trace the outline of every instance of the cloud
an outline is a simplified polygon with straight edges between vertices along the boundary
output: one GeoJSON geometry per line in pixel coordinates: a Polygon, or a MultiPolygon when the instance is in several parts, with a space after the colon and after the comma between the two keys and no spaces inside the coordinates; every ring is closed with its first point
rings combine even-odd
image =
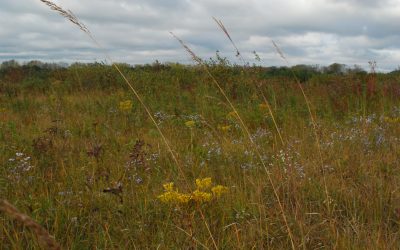
{"type": "MultiPolygon", "coordinates": [[[[72,0],[54,1],[66,9],[71,9],[89,28],[96,38],[115,60],[134,64],[152,62],[156,60],[190,63],[190,58],[168,31],[172,31],[187,42],[200,57],[208,58],[214,55],[216,50],[239,64],[231,45],[211,17],[221,19],[247,61],[253,62],[254,56],[251,51],[257,51],[265,65],[284,65],[271,44],[273,38],[285,53],[291,64],[329,64],[335,62],[350,64],[358,64],[367,67],[369,60],[376,60],[382,69],[397,69],[400,49],[400,36],[398,26],[400,19],[400,2],[393,0],[374,1],[370,0],[310,0],[306,1],[290,0],[173,0],[169,1],[155,0],[88,0],[84,1],[72,0]]],[[[21,60],[78,61],[104,60],[105,56],[82,32],[38,0],[26,0],[23,5],[15,0],[1,0],[0,5],[0,60],[17,59],[21,60]]]]}
{"type": "Polygon", "coordinates": [[[342,4],[344,4],[351,7],[354,6],[368,8],[373,8],[377,7],[386,6],[396,5],[396,1],[394,0],[382,0],[378,1],[374,0],[330,0],[330,2],[342,4]]]}

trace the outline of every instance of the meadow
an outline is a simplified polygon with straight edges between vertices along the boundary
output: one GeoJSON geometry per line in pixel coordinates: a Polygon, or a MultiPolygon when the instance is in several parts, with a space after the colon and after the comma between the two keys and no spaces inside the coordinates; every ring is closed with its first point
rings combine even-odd
{"type": "MultiPolygon", "coordinates": [[[[35,65],[1,67],[0,73],[0,156],[1,196],[44,228],[63,249],[350,249],[396,249],[400,244],[399,224],[400,220],[400,73],[387,74],[359,72],[306,74],[285,68],[279,71],[257,66],[244,67],[231,64],[219,56],[205,64],[208,74],[203,67],[156,63],[137,67],[122,64],[118,67],[134,86],[151,114],[151,118],[114,68],[100,63],[72,65],[66,68],[35,65]],[[216,80],[224,91],[225,98],[215,84],[216,80]],[[154,122],[162,132],[168,144],[163,140],[154,122]]],[[[46,244],[32,227],[2,212],[0,218],[0,249],[39,249],[46,244]]]]}

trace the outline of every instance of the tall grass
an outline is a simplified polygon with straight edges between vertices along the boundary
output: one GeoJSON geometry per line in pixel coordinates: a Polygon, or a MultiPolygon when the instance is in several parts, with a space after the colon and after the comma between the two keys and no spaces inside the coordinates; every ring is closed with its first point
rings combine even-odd
{"type": "MultiPolygon", "coordinates": [[[[189,192],[194,187],[178,180],[179,170],[170,166],[170,157],[150,119],[137,102],[130,111],[119,110],[119,103],[134,96],[119,86],[121,79],[110,77],[112,87],[99,88],[89,84],[95,75],[108,75],[111,67],[84,66],[80,68],[75,67],[49,75],[50,80],[58,77],[63,84],[55,82],[44,92],[40,88],[23,91],[24,86],[17,83],[19,91],[16,96],[1,95],[0,104],[3,110],[0,119],[0,160],[4,165],[1,174],[8,182],[3,191],[4,197],[48,230],[65,248],[114,248],[133,247],[146,248],[189,246],[216,248],[292,248],[282,214],[264,169],[235,115],[231,116],[230,109],[206,74],[199,74],[200,68],[169,66],[162,69],[123,69],[129,77],[137,80],[140,92],[147,93],[145,100],[156,113],[155,119],[169,138],[177,153],[182,159],[184,175],[192,184],[195,178],[211,176],[216,183],[229,187],[229,193],[220,200],[200,207],[205,219],[196,208],[167,206],[157,201],[157,196],[162,193],[162,184],[173,179],[180,191],[189,192]],[[124,185],[117,195],[110,191],[120,182],[124,185]],[[196,126],[188,129],[184,123],[189,120],[194,121],[196,126]],[[220,125],[231,126],[229,131],[221,131],[220,125]],[[81,76],[81,83],[75,82],[77,71],[81,76]],[[155,89],[163,90],[162,96],[155,89]],[[215,241],[214,246],[209,230],[215,241]]],[[[397,180],[400,174],[397,168],[399,131],[398,116],[399,99],[394,95],[398,86],[390,76],[382,77],[383,82],[376,87],[385,95],[369,103],[367,117],[363,115],[363,94],[357,90],[359,78],[355,77],[316,78],[304,87],[319,116],[318,127],[326,174],[326,183],[332,202],[331,218],[326,210],[324,184],[315,147],[315,139],[303,97],[295,81],[289,79],[274,82],[275,78],[268,79],[269,88],[274,90],[274,100],[269,92],[263,93],[273,107],[276,121],[285,141],[285,146],[280,141],[268,110],[258,108],[264,101],[252,85],[256,79],[263,81],[249,69],[244,75],[235,75],[234,69],[210,68],[217,79],[236,79],[243,84],[241,94],[234,99],[236,91],[231,84],[223,84],[227,94],[240,114],[270,171],[291,230],[296,248],[316,248],[322,246],[344,248],[373,246],[390,248],[397,243],[397,180]],[[330,217],[337,234],[332,234],[332,226],[326,218],[330,217]],[[331,89],[342,91],[340,95],[332,94],[331,89]]],[[[4,218],[0,224],[0,236],[5,247],[24,248],[36,244],[33,235],[14,222],[4,218]]]]}

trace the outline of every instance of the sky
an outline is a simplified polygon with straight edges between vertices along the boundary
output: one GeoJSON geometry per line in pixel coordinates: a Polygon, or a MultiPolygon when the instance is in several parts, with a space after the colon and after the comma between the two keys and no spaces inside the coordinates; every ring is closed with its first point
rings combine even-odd
{"type": "Polygon", "coordinates": [[[19,61],[39,60],[51,62],[107,62],[105,53],[109,54],[113,61],[134,64],[151,63],[155,61],[168,62],[193,63],[190,57],[175,38],[171,37],[172,32],[184,41],[200,57],[204,59],[215,57],[216,51],[233,62],[240,64],[239,58],[235,57],[235,49],[215,22],[212,17],[222,21],[245,60],[251,64],[255,63],[267,66],[277,66],[286,65],[273,46],[272,39],[278,45],[285,55],[290,66],[299,64],[318,65],[328,65],[336,62],[351,65],[358,65],[368,70],[368,61],[376,61],[378,70],[387,71],[398,69],[400,65],[400,0],[53,0],[57,5],[70,10],[85,24],[102,47],[102,50],[74,25],[38,0],[0,0],[0,61],[15,59],[19,61]],[[253,50],[260,56],[261,62],[256,62],[253,50]]]}

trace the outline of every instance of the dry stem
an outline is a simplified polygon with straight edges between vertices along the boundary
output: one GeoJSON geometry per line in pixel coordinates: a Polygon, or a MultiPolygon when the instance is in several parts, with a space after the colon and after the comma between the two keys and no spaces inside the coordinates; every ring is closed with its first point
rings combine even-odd
{"type": "Polygon", "coordinates": [[[0,200],[0,211],[4,213],[23,224],[25,226],[29,228],[34,231],[39,240],[39,241],[45,249],[53,250],[57,250],[61,249],[60,245],[57,243],[53,236],[50,235],[48,231],[35,221],[27,215],[20,212],[19,212],[17,208],[16,208],[7,201],[5,200],[0,200]]]}

